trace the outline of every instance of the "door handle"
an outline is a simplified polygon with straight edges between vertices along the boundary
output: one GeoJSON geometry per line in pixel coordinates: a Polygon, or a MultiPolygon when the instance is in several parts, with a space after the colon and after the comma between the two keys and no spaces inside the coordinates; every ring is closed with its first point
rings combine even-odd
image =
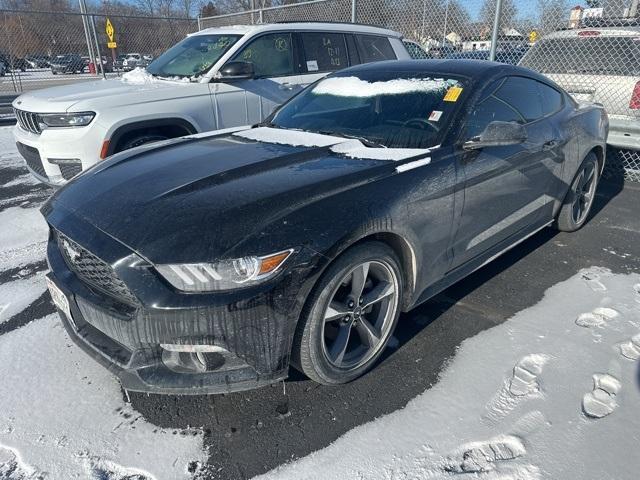
{"type": "Polygon", "coordinates": [[[548,150],[552,149],[556,147],[560,144],[560,142],[556,140],[549,140],[543,144],[543,149],[548,150]]]}

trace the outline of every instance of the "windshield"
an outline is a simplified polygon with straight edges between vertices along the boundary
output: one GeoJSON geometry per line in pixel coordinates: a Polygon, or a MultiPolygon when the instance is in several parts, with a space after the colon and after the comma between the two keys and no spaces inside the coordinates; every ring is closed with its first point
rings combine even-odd
{"type": "Polygon", "coordinates": [[[161,77],[191,77],[201,75],[210,69],[220,58],[241,36],[237,35],[196,35],[186,38],[165,52],[148,65],[147,71],[153,75],[161,77]]]}
{"type": "Polygon", "coordinates": [[[365,145],[393,148],[427,148],[439,144],[463,90],[463,82],[458,79],[433,76],[426,73],[360,72],[357,77],[352,75],[332,76],[320,81],[314,86],[304,91],[282,107],[266,125],[364,140],[365,145]]]}
{"type": "Polygon", "coordinates": [[[536,44],[522,60],[521,65],[544,73],[575,74],[630,75],[640,75],[640,37],[590,36],[583,37],[563,38],[542,40],[536,44]]]}

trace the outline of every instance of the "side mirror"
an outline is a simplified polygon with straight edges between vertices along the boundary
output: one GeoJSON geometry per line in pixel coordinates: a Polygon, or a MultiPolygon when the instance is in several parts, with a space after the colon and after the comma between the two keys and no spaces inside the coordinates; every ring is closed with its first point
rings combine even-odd
{"type": "Polygon", "coordinates": [[[513,122],[494,121],[488,124],[484,131],[478,136],[468,141],[463,144],[463,149],[468,150],[478,150],[486,147],[501,146],[505,146],[519,144],[525,142],[527,138],[526,130],[523,125],[513,122]]]}
{"type": "Polygon", "coordinates": [[[233,61],[225,64],[219,71],[219,79],[224,81],[233,80],[249,79],[253,78],[255,73],[253,63],[240,61],[233,61]]]}

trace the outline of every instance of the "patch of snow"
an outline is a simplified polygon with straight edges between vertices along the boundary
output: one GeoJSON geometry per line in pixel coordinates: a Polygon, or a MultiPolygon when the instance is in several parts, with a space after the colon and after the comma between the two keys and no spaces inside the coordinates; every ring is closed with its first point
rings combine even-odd
{"type": "Polygon", "coordinates": [[[23,310],[40,297],[47,289],[44,275],[39,273],[26,278],[3,283],[0,283],[0,324],[4,323],[23,310]]]}
{"type": "Polygon", "coordinates": [[[431,149],[421,149],[372,147],[368,147],[363,144],[357,139],[352,139],[336,144],[331,147],[332,152],[344,155],[351,158],[397,161],[421,155],[425,155],[429,153],[431,149]]]}
{"type": "Polygon", "coordinates": [[[250,130],[234,133],[233,135],[248,139],[267,143],[282,144],[294,146],[315,147],[325,147],[337,144],[345,141],[344,138],[290,129],[282,129],[266,127],[258,127],[250,130]]]}
{"type": "Polygon", "coordinates": [[[412,79],[396,79],[385,81],[381,81],[369,82],[354,76],[347,77],[334,77],[323,80],[314,87],[312,91],[315,94],[320,94],[349,97],[372,97],[382,95],[392,95],[409,93],[414,92],[430,92],[443,90],[450,86],[459,82],[452,80],[425,78],[421,79],[416,78],[412,79]]]}
{"type": "MultiPolygon", "coordinates": [[[[43,259],[45,255],[46,243],[48,236],[48,227],[38,208],[31,208],[11,207],[0,212],[0,271],[36,262],[43,259]]],[[[0,304],[4,302],[0,296],[0,304]]]]}
{"type": "Polygon", "coordinates": [[[186,84],[191,83],[192,79],[189,77],[166,77],[156,78],[144,68],[138,67],[121,75],[121,81],[125,83],[137,85],[142,85],[160,82],[163,81],[169,81],[186,84]]]}
{"type": "MultiPolygon", "coordinates": [[[[191,431],[186,435],[176,435],[174,430],[159,428],[149,423],[129,405],[123,402],[120,386],[114,376],[71,343],[56,314],[0,336],[0,375],[3,393],[0,398],[0,452],[10,448],[14,458],[19,458],[24,471],[47,472],[46,478],[57,479],[83,478],[110,479],[170,479],[190,478],[189,463],[206,461],[201,434],[191,431]]],[[[0,459],[0,472],[7,466],[0,459]]]]}
{"type": "Polygon", "coordinates": [[[640,341],[638,335],[640,275],[613,274],[606,269],[595,267],[581,271],[573,277],[550,288],[540,302],[499,325],[464,341],[441,375],[438,383],[413,400],[403,409],[351,430],[326,448],[261,476],[261,480],[303,480],[307,479],[340,480],[347,478],[362,480],[417,480],[463,476],[487,480],[513,480],[609,478],[624,479],[637,478],[639,464],[634,455],[633,445],[639,430],[637,372],[640,341]],[[608,318],[599,330],[601,338],[595,339],[590,330],[575,324],[575,319],[585,312],[596,312],[608,318]]]}

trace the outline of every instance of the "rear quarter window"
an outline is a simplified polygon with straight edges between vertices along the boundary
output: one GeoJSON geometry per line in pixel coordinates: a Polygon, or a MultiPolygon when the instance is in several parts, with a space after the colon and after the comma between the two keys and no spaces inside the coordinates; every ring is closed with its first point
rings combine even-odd
{"type": "Polygon", "coordinates": [[[544,116],[552,114],[559,111],[562,107],[563,103],[562,97],[563,98],[562,94],[555,89],[545,84],[538,82],[538,87],[540,91],[540,95],[542,102],[542,112],[544,116]]]}
{"type": "Polygon", "coordinates": [[[337,33],[302,33],[301,36],[306,63],[304,67],[308,73],[332,71],[338,70],[347,67],[349,63],[347,53],[344,35],[337,33]]]}
{"type": "Polygon", "coordinates": [[[368,35],[356,35],[356,41],[360,56],[361,63],[366,63],[387,60],[394,60],[397,58],[389,40],[387,37],[368,35]]]}

